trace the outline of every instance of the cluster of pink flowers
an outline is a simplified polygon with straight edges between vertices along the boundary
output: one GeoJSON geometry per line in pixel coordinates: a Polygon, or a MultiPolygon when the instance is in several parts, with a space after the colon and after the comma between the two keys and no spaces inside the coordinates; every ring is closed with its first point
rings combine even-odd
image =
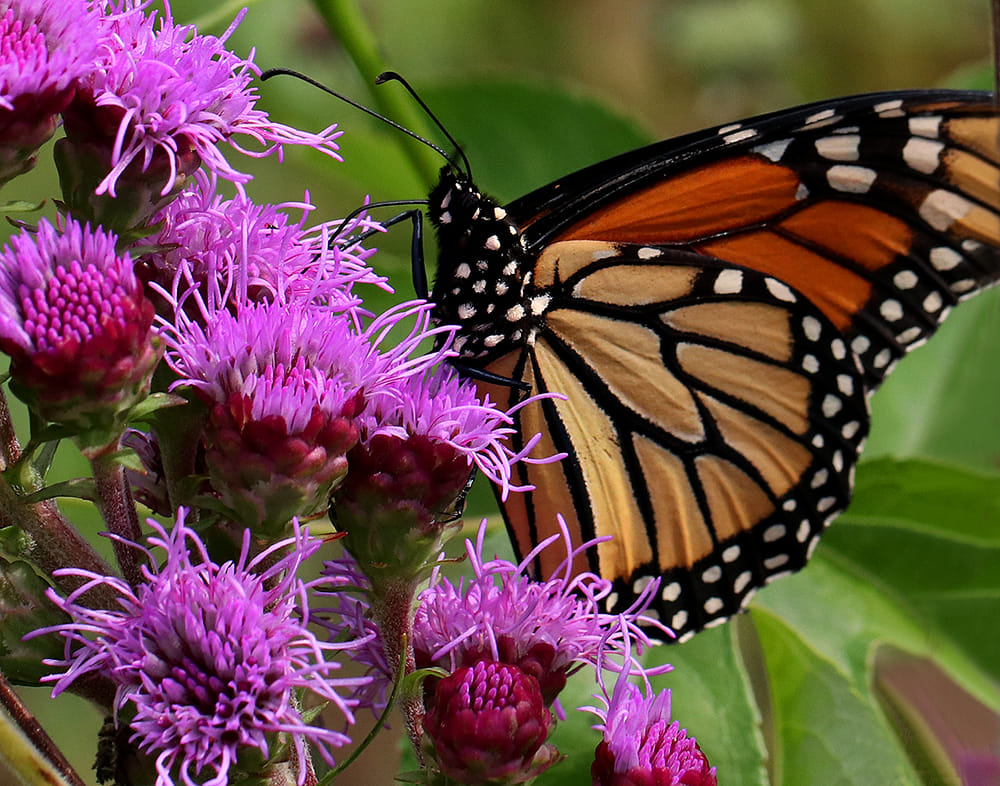
{"type": "Polygon", "coordinates": [[[0,253],[0,349],[10,357],[10,390],[28,406],[35,429],[23,454],[1,406],[3,462],[37,473],[46,441],[70,437],[92,464],[92,492],[115,547],[119,576],[52,505],[21,505],[13,523],[38,545],[38,567],[53,585],[24,602],[39,615],[25,648],[49,665],[48,681],[103,702],[127,734],[130,779],[136,784],[219,786],[246,777],[269,783],[316,783],[314,748],[329,767],[349,735],[320,725],[310,702],[328,704],[349,727],[359,706],[384,712],[405,670],[432,669],[421,690],[401,702],[413,740],[429,768],[428,782],[515,783],[532,778],[561,759],[549,741],[561,691],[571,673],[616,664],[619,685],[607,699],[596,783],[713,784],[715,776],[694,741],[669,720],[669,701],[637,696],[628,678],[647,675],[632,654],[649,646],[643,613],[656,584],[627,613],[613,617],[600,609],[611,585],[593,574],[574,575],[572,548],[558,576],[535,582],[522,564],[484,557],[483,532],[467,549],[475,578],[454,585],[433,568],[477,470],[506,494],[523,492],[512,480],[516,462],[559,460],[510,447],[516,413],[499,408],[449,366],[454,327],[433,324],[430,303],[411,300],[376,315],[364,307],[365,292],[389,286],[368,264],[374,251],[363,243],[382,228],[366,217],[307,225],[311,203],[254,204],[244,186],[249,179],[222,152],[263,156],[300,144],[337,159],[336,128],[308,133],[274,122],[257,105],[257,65],[226,48],[240,15],[222,37],[207,36],[142,0],[0,0],[0,186],[29,170],[59,124],[66,132],[53,148],[62,188],[59,217],[25,223],[0,253]],[[318,578],[304,579],[303,565],[335,538],[343,541],[318,578]],[[161,517],[144,540],[134,498],[161,517]],[[346,658],[368,669],[360,678],[335,674],[346,658]]]}

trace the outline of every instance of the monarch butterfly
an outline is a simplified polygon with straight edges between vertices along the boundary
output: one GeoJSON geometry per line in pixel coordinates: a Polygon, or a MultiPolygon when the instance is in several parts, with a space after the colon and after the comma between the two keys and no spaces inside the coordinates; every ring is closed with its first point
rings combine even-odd
{"type": "MultiPolygon", "coordinates": [[[[757,588],[805,565],[823,530],[849,503],[855,465],[869,426],[868,398],[904,353],[926,340],[955,304],[1000,278],[1000,119],[986,92],[907,91],[864,95],[814,103],[663,141],[585,168],[502,207],[478,191],[467,170],[447,165],[430,196],[428,215],[438,234],[439,258],[432,298],[438,320],[460,326],[455,346],[465,367],[476,369],[480,391],[512,405],[523,388],[567,395],[519,410],[516,423],[523,440],[541,431],[541,449],[568,454],[560,464],[519,464],[517,480],[536,489],[501,502],[516,550],[523,554],[556,529],[556,513],[564,515],[577,543],[602,535],[614,535],[577,565],[613,580],[618,604],[625,604],[655,576],[664,576],[653,610],[683,640],[744,608],[757,588]]],[[[545,576],[556,568],[542,554],[536,567],[545,576]]]]}

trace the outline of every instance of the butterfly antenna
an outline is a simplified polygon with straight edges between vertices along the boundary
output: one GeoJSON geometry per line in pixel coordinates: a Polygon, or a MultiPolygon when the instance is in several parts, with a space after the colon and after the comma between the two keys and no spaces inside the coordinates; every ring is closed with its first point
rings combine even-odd
{"type": "MultiPolygon", "coordinates": [[[[405,88],[426,114],[437,126],[460,155],[463,162],[466,176],[470,181],[472,180],[471,165],[463,149],[409,83],[399,73],[392,71],[385,71],[377,76],[375,82],[380,85],[390,81],[397,81],[405,88]]],[[[994,0],[995,3],[1000,3],[1000,0],[994,0]]]]}
{"type": "MultiPolygon", "coordinates": [[[[419,142],[438,153],[451,167],[458,169],[457,161],[440,147],[429,140],[420,136],[413,131],[367,107],[343,95],[303,73],[291,69],[281,68],[272,68],[263,72],[260,77],[261,81],[265,81],[275,76],[283,75],[292,76],[313,86],[390,126],[419,142]]],[[[468,171],[468,161],[463,151],[459,151],[468,171]]],[[[437,123],[436,118],[428,112],[429,116],[437,123]]],[[[452,137],[445,132],[447,138],[452,141],[452,137]]],[[[423,106],[423,102],[417,97],[418,102],[423,106]]]]}

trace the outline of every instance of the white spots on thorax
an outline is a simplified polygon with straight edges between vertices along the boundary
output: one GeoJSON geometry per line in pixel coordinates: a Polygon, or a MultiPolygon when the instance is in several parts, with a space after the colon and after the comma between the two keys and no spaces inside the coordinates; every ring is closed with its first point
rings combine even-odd
{"type": "Polygon", "coordinates": [[[848,165],[834,165],[827,170],[827,181],[832,189],[846,193],[867,193],[876,179],[877,175],[875,171],[867,167],[848,165]]]}
{"type": "Polygon", "coordinates": [[[486,337],[483,341],[484,345],[490,348],[494,347],[501,343],[504,339],[504,336],[501,334],[491,334],[486,337]]]}
{"type": "Polygon", "coordinates": [[[467,320],[473,318],[476,313],[476,309],[474,305],[470,303],[464,303],[458,306],[457,313],[460,320],[467,320]]]}
{"type": "Polygon", "coordinates": [[[517,261],[510,261],[502,270],[502,274],[508,277],[514,276],[517,271],[517,261]]]}
{"type": "Polygon", "coordinates": [[[454,277],[458,279],[468,279],[471,273],[471,269],[468,264],[463,262],[456,267],[454,277]]]}
{"type": "Polygon", "coordinates": [[[509,308],[505,315],[506,319],[511,322],[517,322],[523,319],[526,314],[524,307],[519,304],[509,308]]]}
{"type": "Polygon", "coordinates": [[[486,289],[487,280],[481,279],[474,282],[472,287],[473,291],[477,294],[481,294],[485,293],[486,289]]]}
{"type": "Polygon", "coordinates": [[[544,313],[551,301],[551,296],[547,294],[533,296],[529,302],[529,306],[532,316],[538,316],[544,313]]]}
{"type": "Polygon", "coordinates": [[[497,220],[503,220],[507,214],[505,210],[501,207],[498,206],[494,208],[494,218],[497,220]]]}
{"type": "Polygon", "coordinates": [[[438,219],[440,224],[450,224],[452,219],[450,214],[447,210],[441,213],[438,219]]]}
{"type": "Polygon", "coordinates": [[[500,249],[500,243],[499,239],[496,235],[492,235],[488,237],[484,244],[485,249],[492,251],[496,251],[500,249]]]}

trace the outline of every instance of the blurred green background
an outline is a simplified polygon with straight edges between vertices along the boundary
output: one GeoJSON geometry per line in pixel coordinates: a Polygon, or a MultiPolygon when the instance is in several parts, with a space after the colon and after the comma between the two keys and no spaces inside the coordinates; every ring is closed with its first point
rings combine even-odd
{"type": "MultiPolygon", "coordinates": [[[[648,0],[539,0],[529,3],[499,3],[480,0],[369,0],[360,4],[386,64],[408,77],[466,149],[481,187],[506,201],[569,171],[639,144],[764,111],[843,94],[911,87],[988,85],[989,12],[987,0],[702,0],[691,2],[648,0]]],[[[283,166],[273,159],[237,163],[256,173],[249,192],[259,201],[298,200],[307,189],[317,207],[315,221],[341,216],[361,204],[367,194],[376,200],[424,197],[429,185],[405,156],[401,135],[305,85],[283,78],[261,86],[264,105],[282,122],[314,130],[336,121],[344,132],[340,148],[346,162],[334,164],[308,151],[290,151],[283,166]]],[[[373,105],[370,85],[360,77],[340,43],[329,36],[315,10],[304,0],[258,0],[230,42],[239,53],[256,47],[259,66],[295,68],[366,104],[373,105]]],[[[32,703],[89,780],[98,716],[70,696],[51,703],[35,690],[32,703]]],[[[897,449],[906,435],[917,449],[938,437],[912,428],[913,414],[928,404],[907,394],[911,410],[875,405],[875,431],[868,455],[897,449]]],[[[409,296],[409,238],[406,229],[389,233],[373,263],[397,285],[401,297],[409,296]]],[[[996,466],[999,414],[994,411],[978,445],[969,437],[944,447],[945,458],[977,466],[996,466]]],[[[221,33],[242,4],[179,0],[172,5],[178,21],[202,20],[204,32],[221,33]]],[[[58,194],[53,169],[44,151],[37,171],[7,187],[5,198],[41,199],[58,194]]],[[[70,476],[85,471],[70,447],[62,449],[61,473],[70,476]]],[[[939,358],[909,363],[935,379],[939,358]]],[[[344,779],[348,783],[389,782],[385,776],[355,774],[344,779]]],[[[482,489],[472,505],[477,512],[490,509],[489,492],[482,489]]],[[[367,758],[391,766],[393,754],[379,751],[367,758]]],[[[996,298],[986,308],[996,313],[996,298]]]]}

